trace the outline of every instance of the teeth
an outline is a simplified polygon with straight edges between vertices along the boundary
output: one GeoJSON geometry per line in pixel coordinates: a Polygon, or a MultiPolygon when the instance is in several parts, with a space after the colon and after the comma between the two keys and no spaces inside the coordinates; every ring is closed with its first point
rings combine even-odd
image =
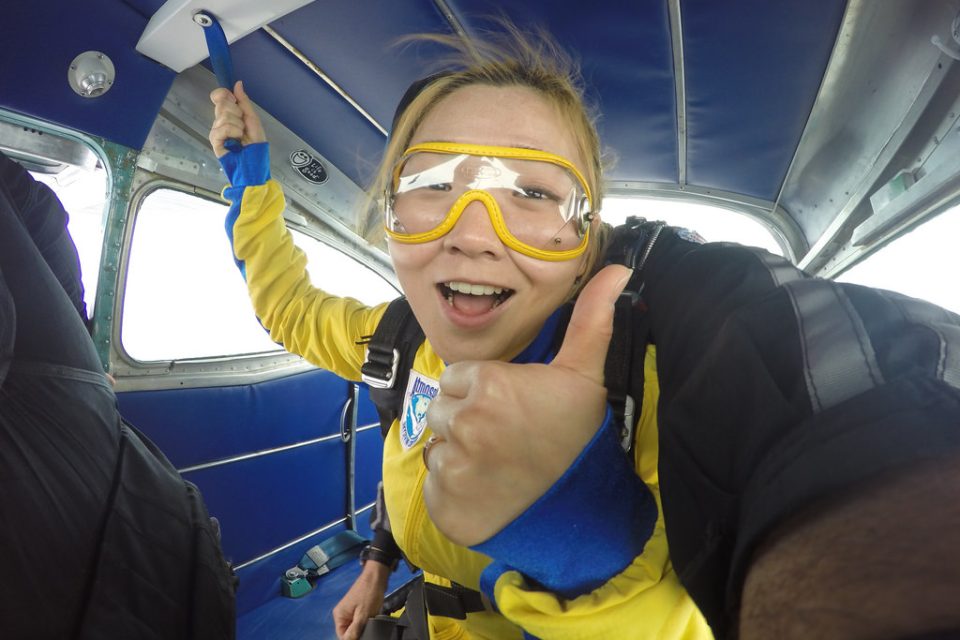
{"type": "Polygon", "coordinates": [[[452,291],[472,295],[498,295],[503,293],[504,289],[500,287],[496,287],[489,285],[474,284],[459,282],[450,282],[445,285],[452,291]]]}

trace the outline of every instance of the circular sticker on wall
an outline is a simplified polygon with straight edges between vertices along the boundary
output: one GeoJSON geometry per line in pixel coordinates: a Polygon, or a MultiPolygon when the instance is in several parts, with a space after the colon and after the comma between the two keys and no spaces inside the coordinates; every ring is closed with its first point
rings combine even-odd
{"type": "Polygon", "coordinates": [[[307,151],[302,148],[291,153],[290,158],[291,166],[306,180],[314,184],[322,184],[327,180],[328,175],[323,165],[320,161],[307,151]]]}

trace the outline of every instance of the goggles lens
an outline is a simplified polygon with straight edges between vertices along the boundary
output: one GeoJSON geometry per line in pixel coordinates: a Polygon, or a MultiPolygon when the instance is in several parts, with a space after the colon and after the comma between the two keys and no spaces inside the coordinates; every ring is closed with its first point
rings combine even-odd
{"type": "Polygon", "coordinates": [[[530,150],[435,143],[415,146],[405,154],[394,171],[393,188],[387,213],[387,228],[393,237],[412,242],[426,242],[448,232],[464,209],[475,198],[486,205],[495,229],[507,245],[532,255],[566,253],[585,246],[584,236],[588,221],[589,197],[582,180],[569,163],[558,156],[530,150]],[[509,152],[502,155],[492,155],[496,151],[509,152]]]}

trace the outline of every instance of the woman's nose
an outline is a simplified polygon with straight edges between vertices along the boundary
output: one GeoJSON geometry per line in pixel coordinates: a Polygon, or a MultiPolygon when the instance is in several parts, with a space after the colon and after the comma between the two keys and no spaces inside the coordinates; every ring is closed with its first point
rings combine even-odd
{"type": "Polygon", "coordinates": [[[505,247],[494,229],[492,216],[484,202],[475,200],[467,204],[453,228],[444,237],[444,246],[448,250],[474,256],[486,254],[495,257],[505,254],[505,247]]]}

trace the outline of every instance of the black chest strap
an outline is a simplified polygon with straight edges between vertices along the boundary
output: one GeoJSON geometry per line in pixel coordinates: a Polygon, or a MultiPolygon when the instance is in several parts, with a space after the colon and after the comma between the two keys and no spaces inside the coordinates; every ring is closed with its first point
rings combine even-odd
{"type": "Polygon", "coordinates": [[[632,456],[635,443],[636,425],[643,398],[645,365],[647,345],[652,342],[647,317],[647,309],[642,297],[644,286],[643,270],[656,242],[667,227],[663,221],[651,221],[631,215],[622,226],[615,227],[610,236],[603,260],[603,265],[618,264],[625,265],[633,270],[633,275],[615,305],[614,328],[605,364],[605,383],[608,393],[608,400],[620,430],[622,448],[632,456]]]}
{"type": "Polygon", "coordinates": [[[400,414],[408,378],[417,351],[424,340],[424,334],[405,297],[399,297],[389,304],[373,335],[365,338],[368,347],[366,360],[361,368],[361,379],[368,385],[371,399],[375,405],[380,419],[381,433],[385,437],[392,423],[400,414]]]}

